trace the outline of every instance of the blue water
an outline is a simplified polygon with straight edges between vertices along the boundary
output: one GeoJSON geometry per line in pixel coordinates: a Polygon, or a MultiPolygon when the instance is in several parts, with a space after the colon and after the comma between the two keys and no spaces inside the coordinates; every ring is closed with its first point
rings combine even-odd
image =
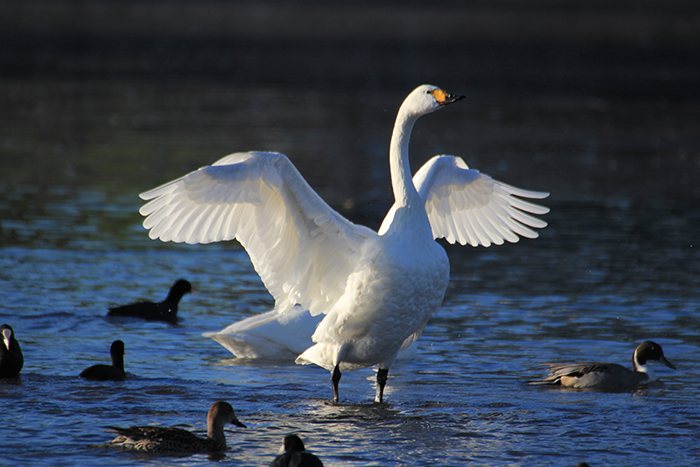
{"type": "Polygon", "coordinates": [[[436,13],[431,3],[371,2],[340,15],[318,2],[296,2],[280,15],[278,2],[263,2],[254,10],[239,2],[126,2],[123,10],[110,2],[19,2],[6,13],[0,59],[0,320],[13,326],[26,358],[20,379],[0,381],[0,465],[211,465],[208,457],[146,458],[95,446],[112,440],[108,425],[178,425],[204,434],[206,411],[214,400],[229,400],[246,428],[227,428],[229,449],[221,464],[264,467],[276,456],[285,434],[296,431],[327,466],[573,466],[584,460],[592,466],[696,466],[700,457],[700,250],[700,113],[697,32],[687,24],[698,8],[690,3],[662,11],[650,3],[631,6],[571,1],[553,8],[550,2],[453,2],[436,13]],[[204,334],[273,307],[273,302],[237,243],[185,246],[150,241],[141,224],[138,194],[235,151],[270,150],[286,153],[314,189],[343,215],[376,229],[392,201],[386,153],[397,108],[409,91],[426,81],[468,98],[417,122],[410,143],[413,170],[437,153],[455,154],[480,171],[518,187],[552,192],[542,203],[552,208],[540,238],[486,249],[448,246],[452,277],[443,305],[427,325],[414,360],[397,362],[390,372],[385,404],[374,404],[374,369],[345,372],[340,385],[341,405],[332,405],[329,374],[318,367],[237,359],[204,334]],[[542,363],[599,360],[630,365],[635,345],[649,338],[661,344],[678,371],[655,364],[659,381],[633,391],[604,394],[525,385],[546,375],[542,363]],[[181,300],[179,325],[105,319],[108,307],[146,299],[160,301],[176,278],[188,278],[198,293],[181,300]],[[89,365],[108,362],[111,341],[126,342],[126,382],[85,382],[76,375],[89,365]],[[242,32],[226,21],[240,9],[252,23],[242,32]],[[377,12],[397,20],[377,23],[377,12]],[[442,11],[450,15],[447,25],[437,19],[442,11]]]}
{"type": "Polygon", "coordinates": [[[235,359],[221,345],[200,335],[272,307],[272,302],[243,251],[234,242],[204,246],[173,245],[150,241],[139,225],[137,198],[92,188],[5,188],[5,198],[23,211],[3,221],[4,246],[0,250],[0,322],[12,324],[26,359],[20,379],[0,381],[0,449],[3,465],[203,465],[211,462],[204,454],[181,458],[138,458],[125,452],[95,447],[112,439],[104,426],[142,424],[177,425],[204,433],[207,407],[218,398],[229,401],[248,428],[227,428],[230,450],[220,462],[245,466],[267,465],[277,453],[284,433],[297,432],[327,466],[454,465],[574,465],[583,460],[592,465],[695,465],[700,454],[697,442],[700,431],[700,332],[698,285],[700,261],[696,239],[700,238],[699,209],[674,206],[640,207],[594,203],[554,203],[541,238],[493,248],[448,247],[453,276],[443,306],[425,329],[415,360],[398,362],[391,371],[384,405],[374,404],[374,370],[346,371],[340,385],[342,404],[332,405],[328,372],[312,366],[235,359]],[[659,381],[634,391],[606,394],[530,386],[524,382],[544,376],[543,362],[595,359],[629,364],[634,346],[647,338],[659,342],[678,371],[656,364],[659,381]],[[191,281],[198,294],[181,300],[179,325],[104,318],[108,307],[144,299],[162,300],[173,280],[183,277],[191,281]],[[118,337],[126,343],[125,367],[131,378],[123,382],[88,382],[76,377],[84,367],[109,360],[109,344],[118,337]]]}

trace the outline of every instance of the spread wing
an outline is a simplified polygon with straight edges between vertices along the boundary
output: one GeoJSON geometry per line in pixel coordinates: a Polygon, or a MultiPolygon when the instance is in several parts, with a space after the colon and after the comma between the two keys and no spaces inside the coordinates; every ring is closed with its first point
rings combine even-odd
{"type": "Polygon", "coordinates": [[[547,197],[548,193],[531,191],[517,188],[494,179],[473,169],[469,169],[466,163],[458,156],[434,156],[416,173],[413,179],[414,184],[425,204],[434,237],[444,238],[451,243],[489,246],[493,243],[498,245],[503,244],[504,240],[514,243],[518,241],[519,237],[536,238],[539,234],[533,229],[546,227],[547,223],[531,215],[541,215],[550,212],[548,208],[526,201],[520,198],[541,199],[547,197]]]}
{"type": "Polygon", "coordinates": [[[152,239],[195,244],[237,239],[247,251],[257,272],[276,301],[276,307],[282,314],[298,303],[313,314],[326,313],[344,292],[346,281],[359,259],[364,240],[377,234],[366,227],[355,225],[330,208],[310,187],[286,156],[278,153],[250,152],[233,154],[176,180],[141,194],[141,199],[151,200],[139,210],[146,218],[143,223],[152,239]]]}

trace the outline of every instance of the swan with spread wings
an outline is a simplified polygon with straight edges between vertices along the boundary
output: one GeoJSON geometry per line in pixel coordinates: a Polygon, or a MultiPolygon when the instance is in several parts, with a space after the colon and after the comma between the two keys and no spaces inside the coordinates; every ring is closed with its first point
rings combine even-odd
{"type": "Polygon", "coordinates": [[[547,213],[549,209],[522,199],[544,199],[548,193],[523,190],[500,182],[467,167],[461,157],[435,156],[411,178],[408,149],[411,131],[418,118],[463,98],[431,85],[421,85],[408,96],[399,109],[390,144],[390,172],[395,201],[378,232],[353,223],[338,214],[317,195],[285,155],[268,152],[236,153],[141,195],[148,202],[140,210],[151,239],[197,244],[237,239],[247,251],[258,274],[273,297],[278,313],[286,313],[298,304],[313,315],[325,314],[312,336],[313,344],[295,359],[297,363],[318,365],[330,370],[334,402],[339,401],[338,386],[342,371],[378,365],[376,402],[382,402],[388,372],[397,354],[419,337],[432,313],[441,305],[449,279],[449,262],[444,249],[434,240],[441,237],[453,243],[489,246],[539,236],[534,229],[546,227],[546,222],[533,216],[547,213]]]}

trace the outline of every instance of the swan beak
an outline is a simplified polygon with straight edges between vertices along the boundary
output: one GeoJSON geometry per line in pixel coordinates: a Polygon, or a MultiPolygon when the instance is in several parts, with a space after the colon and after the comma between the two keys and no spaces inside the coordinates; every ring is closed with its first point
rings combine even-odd
{"type": "Polygon", "coordinates": [[[447,105],[458,101],[466,97],[462,95],[456,95],[448,93],[442,89],[438,89],[433,91],[433,95],[439,105],[447,105]]]}
{"type": "Polygon", "coordinates": [[[663,356],[658,360],[666,366],[675,370],[677,369],[675,365],[674,365],[663,356]]]}

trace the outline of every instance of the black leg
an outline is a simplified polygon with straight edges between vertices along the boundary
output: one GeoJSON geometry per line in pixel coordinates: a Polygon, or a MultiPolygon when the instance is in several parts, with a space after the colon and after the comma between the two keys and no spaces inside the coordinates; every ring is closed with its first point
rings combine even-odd
{"type": "Polygon", "coordinates": [[[341,378],[341,373],[338,365],[336,365],[333,370],[331,374],[331,378],[333,394],[333,400],[335,403],[339,403],[339,398],[338,385],[341,378]]]}
{"type": "Polygon", "coordinates": [[[383,369],[379,368],[377,374],[377,391],[375,401],[379,403],[383,403],[383,394],[384,390],[388,377],[388,369],[383,369]]]}

